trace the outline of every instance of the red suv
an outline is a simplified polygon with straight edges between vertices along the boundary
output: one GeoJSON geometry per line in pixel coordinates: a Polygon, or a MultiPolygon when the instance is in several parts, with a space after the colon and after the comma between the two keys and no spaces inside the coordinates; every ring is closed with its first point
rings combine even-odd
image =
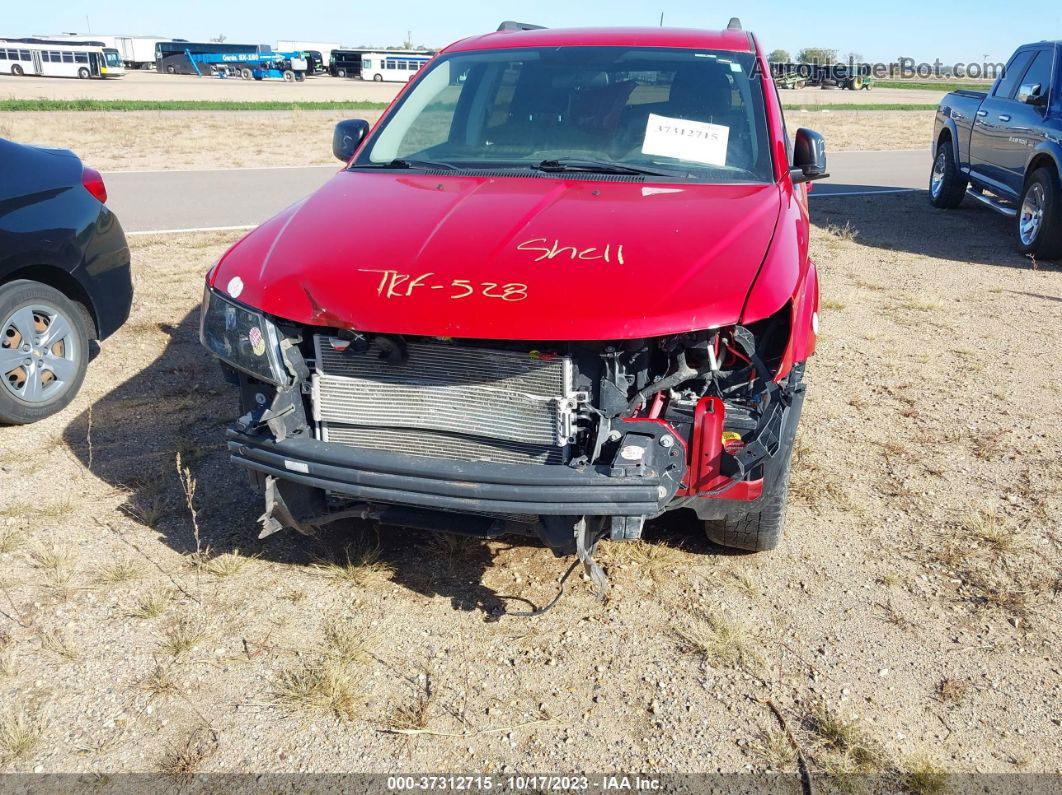
{"type": "Polygon", "coordinates": [[[589,568],[598,539],[637,539],[647,519],[675,509],[692,509],[704,522],[710,540],[749,551],[773,548],[780,538],[794,436],[804,395],[802,376],[816,339],[819,281],[808,255],[807,181],[826,176],[822,137],[802,129],[790,140],[765,58],[754,37],[734,23],[724,32],[666,29],[542,29],[507,22],[495,33],[464,39],[442,50],[401,93],[373,129],[357,119],[338,124],[332,148],[347,165],[314,194],[261,225],[230,249],[208,273],[200,336],[240,390],[242,415],[227,434],[233,461],[249,470],[267,499],[264,536],[285,526],[306,532],[338,517],[373,517],[385,523],[489,536],[512,532],[538,537],[559,553],[577,552],[589,568]]]}

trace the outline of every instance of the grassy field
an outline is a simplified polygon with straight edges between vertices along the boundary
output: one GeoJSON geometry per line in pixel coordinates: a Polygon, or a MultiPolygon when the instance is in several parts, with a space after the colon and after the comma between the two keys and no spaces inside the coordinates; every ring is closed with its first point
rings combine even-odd
{"type": "Polygon", "coordinates": [[[130,321],[93,360],[83,391],[66,412],[33,426],[0,429],[0,760],[3,771],[152,772],[176,778],[206,772],[617,770],[796,774],[798,748],[812,770],[858,790],[866,776],[885,776],[884,790],[939,791],[953,774],[1057,773],[1062,519],[1062,433],[1055,353],[1062,345],[1062,270],[1014,255],[1006,220],[981,207],[940,213],[918,195],[814,201],[811,249],[821,272],[823,321],[795,456],[787,536],[773,554],[736,556],[710,546],[688,516],[653,522],[643,543],[605,545],[601,557],[615,588],[606,604],[578,579],[553,611],[531,621],[502,614],[550,599],[566,562],[519,538],[482,541],[354,523],[313,539],[287,533],[256,539],[260,502],[227,458],[223,428],[235,415],[235,396],[196,340],[203,273],[234,240],[233,234],[139,238],[132,243],[137,298],[130,321]]]}
{"type": "Polygon", "coordinates": [[[896,80],[877,80],[875,86],[882,88],[906,89],[915,90],[929,90],[943,92],[962,90],[987,91],[991,88],[992,83],[964,82],[897,80],[896,80]]]}
{"type": "Polygon", "coordinates": [[[90,99],[0,99],[0,111],[54,112],[59,111],[91,112],[180,111],[278,111],[384,110],[388,103],[369,101],[236,101],[214,100],[112,100],[90,99]]]}
{"type": "MultiPolygon", "coordinates": [[[[279,111],[127,111],[119,114],[103,111],[7,111],[0,116],[0,137],[38,145],[73,149],[91,166],[108,171],[146,169],[221,168],[268,165],[332,165],[331,140],[334,124],[341,119],[359,117],[375,122],[381,112],[372,110],[295,110],[279,111]]],[[[933,113],[926,111],[863,111],[848,106],[845,110],[821,112],[816,109],[786,111],[790,128],[811,127],[826,136],[829,151],[860,149],[908,149],[926,146],[932,135],[933,113]]]]}
{"type": "MultiPolygon", "coordinates": [[[[0,111],[44,112],[67,111],[94,112],[119,111],[123,112],[142,111],[271,111],[294,110],[312,111],[333,110],[384,110],[388,103],[368,101],[307,102],[287,101],[141,100],[57,99],[0,99],[0,111]]],[[[909,110],[933,110],[937,105],[928,103],[888,102],[853,105],[849,102],[834,102],[814,103],[789,100],[788,95],[783,95],[783,106],[788,109],[811,107],[821,110],[896,111],[909,110]]]]}

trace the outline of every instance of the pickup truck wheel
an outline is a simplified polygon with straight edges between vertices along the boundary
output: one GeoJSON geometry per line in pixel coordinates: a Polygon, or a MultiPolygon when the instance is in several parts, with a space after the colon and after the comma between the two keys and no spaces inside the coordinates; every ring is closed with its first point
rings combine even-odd
{"type": "Polygon", "coordinates": [[[1024,254],[1052,260],[1062,258],[1062,194],[1060,190],[1058,177],[1052,169],[1040,168],[1035,171],[1028,180],[1022,195],[1020,209],[1016,219],[1016,228],[1020,251],[1024,254]]]}
{"type": "Polygon", "coordinates": [[[82,311],[60,292],[46,285],[27,280],[16,280],[0,287],[0,424],[27,424],[45,418],[65,408],[75,397],[84,379],[88,358],[88,331],[82,311]]]}
{"type": "Polygon", "coordinates": [[[953,209],[960,205],[967,190],[968,180],[962,176],[955,162],[953,150],[950,141],[943,141],[938,147],[931,172],[929,188],[930,201],[933,206],[944,209],[953,209]]]}
{"type": "Polygon", "coordinates": [[[776,473],[772,483],[766,485],[765,493],[760,499],[760,510],[742,515],[704,522],[705,534],[710,541],[721,546],[748,551],[766,551],[778,547],[784,528],[784,516],[788,493],[791,467],[791,457],[793,446],[791,441],[780,468],[776,473]]]}

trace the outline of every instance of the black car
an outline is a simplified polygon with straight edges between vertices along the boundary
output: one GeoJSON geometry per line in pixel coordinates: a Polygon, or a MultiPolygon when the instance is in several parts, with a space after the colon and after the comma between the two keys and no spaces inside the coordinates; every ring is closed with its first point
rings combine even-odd
{"type": "Polygon", "coordinates": [[[29,147],[0,138],[0,423],[26,424],[57,413],[73,400],[83,381],[90,356],[90,340],[103,340],[119,329],[129,315],[132,297],[129,248],[117,218],[106,206],[106,189],[101,175],[69,151],[29,147]]]}

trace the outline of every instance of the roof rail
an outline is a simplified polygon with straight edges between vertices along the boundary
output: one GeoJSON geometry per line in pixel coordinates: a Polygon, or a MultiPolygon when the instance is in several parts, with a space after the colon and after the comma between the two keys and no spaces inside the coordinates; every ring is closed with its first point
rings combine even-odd
{"type": "Polygon", "coordinates": [[[738,17],[731,17],[727,26],[727,30],[734,31],[741,31],[743,30],[741,22],[738,17]]]}
{"type": "Polygon", "coordinates": [[[545,29],[545,26],[519,22],[510,20],[506,20],[501,23],[497,29],[499,31],[521,31],[545,29]]]}

